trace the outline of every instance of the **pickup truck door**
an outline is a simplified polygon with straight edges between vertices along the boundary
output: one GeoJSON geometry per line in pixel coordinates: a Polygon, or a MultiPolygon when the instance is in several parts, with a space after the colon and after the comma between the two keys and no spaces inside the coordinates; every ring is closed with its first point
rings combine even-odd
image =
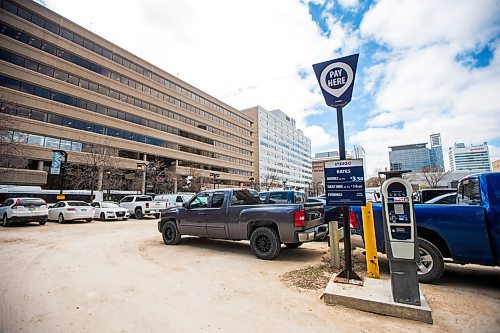
{"type": "Polygon", "coordinates": [[[208,237],[207,229],[206,224],[206,214],[208,209],[208,205],[209,193],[203,192],[197,195],[189,202],[185,208],[180,211],[180,230],[181,234],[185,234],[206,237],[208,237]]]}
{"type": "Polygon", "coordinates": [[[205,214],[208,237],[219,238],[228,238],[227,231],[226,212],[224,204],[225,192],[213,192],[210,197],[210,207],[206,211],[206,216],[205,214]]]}

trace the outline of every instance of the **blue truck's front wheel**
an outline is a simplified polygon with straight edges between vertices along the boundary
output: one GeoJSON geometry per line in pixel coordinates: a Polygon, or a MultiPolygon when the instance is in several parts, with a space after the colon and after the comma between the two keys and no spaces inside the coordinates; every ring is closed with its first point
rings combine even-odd
{"type": "Polygon", "coordinates": [[[424,239],[420,238],[418,239],[419,245],[419,259],[417,263],[417,272],[420,283],[432,283],[438,280],[442,275],[444,271],[444,260],[442,255],[438,248],[430,242],[424,239]]]}

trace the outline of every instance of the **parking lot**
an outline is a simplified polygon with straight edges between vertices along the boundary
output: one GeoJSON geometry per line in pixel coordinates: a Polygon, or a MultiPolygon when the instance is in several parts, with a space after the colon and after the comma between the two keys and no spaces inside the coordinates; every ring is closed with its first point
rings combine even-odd
{"type": "MultiPolygon", "coordinates": [[[[498,332],[500,328],[500,271],[495,268],[453,266],[446,271],[440,285],[420,285],[433,311],[434,326],[426,324],[361,312],[338,306],[326,306],[320,298],[321,290],[311,291],[285,286],[279,277],[284,273],[318,263],[327,249],[326,243],[308,243],[296,250],[283,248],[279,257],[272,261],[257,260],[251,253],[247,241],[238,242],[185,237],[178,246],[165,246],[156,228],[156,218],[118,222],[69,223],[61,225],[50,221],[42,227],[37,224],[0,228],[0,332],[252,332],[256,331],[299,332],[393,332],[401,331],[432,332],[498,332]]],[[[381,260],[383,275],[387,279],[387,261],[381,260]]]]}

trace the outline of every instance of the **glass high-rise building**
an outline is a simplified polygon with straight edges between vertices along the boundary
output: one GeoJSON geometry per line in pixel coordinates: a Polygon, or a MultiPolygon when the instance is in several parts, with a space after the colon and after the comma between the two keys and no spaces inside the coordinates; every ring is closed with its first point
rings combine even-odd
{"type": "Polygon", "coordinates": [[[242,112],[251,115],[256,124],[259,145],[258,149],[259,171],[258,181],[262,188],[273,188],[286,186],[287,187],[297,189],[305,189],[310,186],[312,179],[311,144],[311,140],[304,134],[302,130],[296,128],[295,120],[280,110],[268,111],[260,106],[242,110],[242,112]]]}
{"type": "Polygon", "coordinates": [[[442,148],[441,136],[439,132],[435,134],[431,134],[430,137],[430,146],[431,144],[430,153],[430,158],[431,166],[435,168],[436,171],[444,171],[444,162],[442,148]]]}
{"type": "Polygon", "coordinates": [[[413,172],[421,172],[424,167],[429,167],[431,164],[430,150],[426,147],[428,143],[416,143],[418,144],[413,144],[397,146],[392,146],[388,148],[392,149],[389,152],[390,170],[393,171],[410,170],[413,172]]]}

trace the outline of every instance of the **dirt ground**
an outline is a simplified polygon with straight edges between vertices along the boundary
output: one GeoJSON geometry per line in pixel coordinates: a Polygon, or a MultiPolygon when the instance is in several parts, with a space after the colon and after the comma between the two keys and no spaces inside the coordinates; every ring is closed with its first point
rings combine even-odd
{"type": "MultiPolygon", "coordinates": [[[[473,266],[447,268],[440,285],[420,285],[433,311],[434,325],[366,313],[339,306],[326,306],[320,298],[323,289],[308,289],[295,287],[293,282],[287,283],[286,272],[319,265],[327,249],[326,243],[309,243],[296,250],[284,248],[277,260],[269,261],[258,260],[251,253],[247,242],[237,242],[185,237],[178,246],[165,246],[156,228],[156,219],[138,221],[75,223],[61,225],[49,222],[44,226],[32,225],[0,229],[0,332],[292,332],[500,332],[500,269],[473,266]]],[[[381,260],[382,276],[387,279],[387,260],[381,260]]]]}

